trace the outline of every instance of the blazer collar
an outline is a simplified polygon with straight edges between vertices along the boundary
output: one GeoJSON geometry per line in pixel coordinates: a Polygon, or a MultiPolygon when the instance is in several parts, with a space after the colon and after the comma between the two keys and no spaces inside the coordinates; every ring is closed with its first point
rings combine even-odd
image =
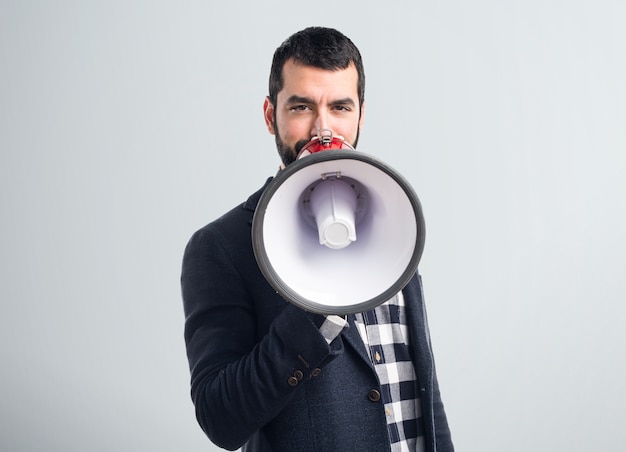
{"type": "Polygon", "coordinates": [[[255,211],[259,201],[263,193],[273,178],[274,177],[269,177],[266,181],[262,188],[250,196],[243,205],[243,208],[251,211],[255,211]]]}
{"type": "Polygon", "coordinates": [[[355,315],[352,314],[348,316],[349,328],[345,330],[342,334],[344,338],[352,347],[363,360],[373,369],[373,365],[369,356],[368,352],[355,324],[355,315]]]}

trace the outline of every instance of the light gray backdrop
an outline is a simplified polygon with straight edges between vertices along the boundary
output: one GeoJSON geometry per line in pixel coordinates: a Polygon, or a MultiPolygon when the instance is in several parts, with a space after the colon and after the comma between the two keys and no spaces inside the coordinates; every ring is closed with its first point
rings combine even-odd
{"type": "Polygon", "coordinates": [[[626,330],[625,326],[626,136],[626,6],[621,0],[429,1],[264,2],[70,1],[0,0],[0,448],[4,451],[216,451],[197,426],[189,396],[178,276],[183,249],[191,233],[247,197],[278,167],[278,158],[261,116],[272,52],[287,35],[308,25],[335,26],[350,36],[362,50],[367,70],[367,111],[360,149],[383,159],[410,179],[424,206],[428,231],[425,253],[421,264],[442,391],[458,451],[485,452],[617,450],[626,443],[626,330]]]}

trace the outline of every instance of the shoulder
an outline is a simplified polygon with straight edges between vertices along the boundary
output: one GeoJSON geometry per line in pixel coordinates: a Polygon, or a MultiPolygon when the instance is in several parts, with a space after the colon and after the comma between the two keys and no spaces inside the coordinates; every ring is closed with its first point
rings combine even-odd
{"type": "Polygon", "coordinates": [[[187,249],[199,247],[213,246],[218,242],[229,243],[231,246],[244,244],[246,239],[250,238],[250,229],[256,207],[261,196],[271,179],[270,177],[263,186],[249,197],[246,201],[238,205],[218,218],[207,224],[193,233],[187,245],[187,249]]]}

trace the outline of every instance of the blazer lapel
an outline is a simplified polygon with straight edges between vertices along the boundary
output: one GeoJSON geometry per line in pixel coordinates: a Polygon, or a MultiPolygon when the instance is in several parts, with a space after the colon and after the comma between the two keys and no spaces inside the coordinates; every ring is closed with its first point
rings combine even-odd
{"type": "Polygon", "coordinates": [[[419,383],[422,388],[431,387],[433,378],[433,360],[430,341],[430,337],[423,299],[423,293],[421,283],[421,278],[417,273],[403,291],[405,298],[405,306],[407,318],[407,322],[409,326],[409,338],[411,345],[413,360],[419,383]]]}
{"type": "Polygon", "coordinates": [[[370,367],[374,369],[373,365],[370,358],[362,339],[358,331],[357,326],[355,323],[355,317],[352,313],[348,316],[349,328],[344,331],[342,335],[345,340],[370,367]]]}

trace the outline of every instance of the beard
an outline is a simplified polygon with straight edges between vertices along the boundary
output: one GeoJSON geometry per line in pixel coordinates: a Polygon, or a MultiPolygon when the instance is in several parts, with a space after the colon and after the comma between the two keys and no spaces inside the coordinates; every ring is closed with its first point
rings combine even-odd
{"type": "Polygon", "coordinates": [[[285,144],[281,138],[279,132],[277,128],[275,128],[275,140],[277,149],[280,157],[284,166],[286,166],[295,161],[302,148],[311,140],[309,139],[303,139],[296,142],[293,148],[285,144]]]}
{"type": "MultiPolygon", "coordinates": [[[[297,160],[297,157],[302,149],[311,139],[311,138],[304,139],[297,141],[293,147],[291,147],[284,143],[281,137],[277,126],[275,125],[275,140],[277,149],[282,162],[286,166],[297,160]]],[[[352,147],[356,149],[360,133],[360,126],[357,129],[357,134],[353,143],[349,143],[352,147]]],[[[276,119],[273,123],[276,124],[276,119]]]]}

